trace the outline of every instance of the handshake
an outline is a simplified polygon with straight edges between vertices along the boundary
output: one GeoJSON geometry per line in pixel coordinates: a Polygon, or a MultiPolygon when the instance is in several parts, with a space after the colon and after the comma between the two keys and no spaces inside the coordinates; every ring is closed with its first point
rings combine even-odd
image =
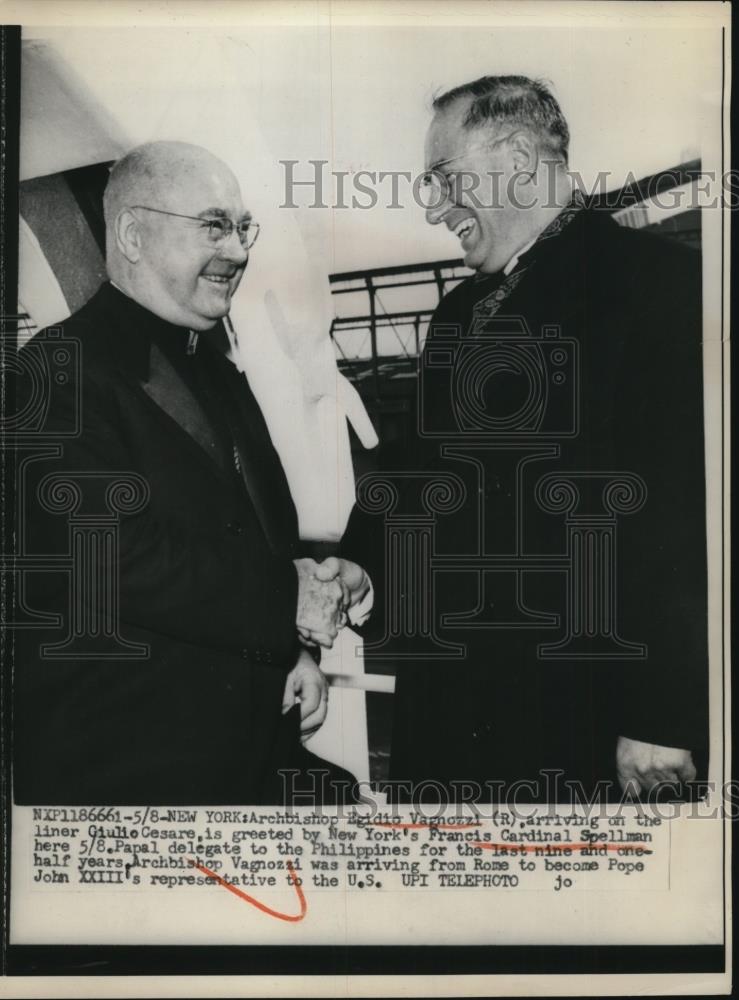
{"type": "Polygon", "coordinates": [[[347,624],[349,610],[362,600],[370,590],[370,581],[365,571],[354,562],[336,557],[329,557],[320,564],[309,558],[294,560],[298,577],[298,593],[296,625],[300,640],[304,645],[314,647],[318,645],[331,648],[340,628],[347,624]]]}

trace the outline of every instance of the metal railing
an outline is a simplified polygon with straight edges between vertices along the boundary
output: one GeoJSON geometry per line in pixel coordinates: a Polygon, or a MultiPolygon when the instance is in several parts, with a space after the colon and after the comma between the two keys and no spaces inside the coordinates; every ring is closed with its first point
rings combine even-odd
{"type": "Polygon", "coordinates": [[[415,309],[388,310],[382,300],[381,292],[401,288],[415,289],[435,288],[437,302],[469,273],[459,258],[439,261],[339,273],[328,276],[333,296],[365,294],[367,305],[361,312],[335,317],[329,331],[336,347],[339,366],[354,381],[360,383],[370,380],[372,393],[377,398],[384,394],[383,387],[387,379],[403,374],[415,374],[427,327],[434,308],[426,304],[415,309]],[[383,350],[380,340],[383,330],[392,335],[394,351],[383,350]],[[352,334],[353,351],[348,349],[348,341],[344,334],[352,334]]]}

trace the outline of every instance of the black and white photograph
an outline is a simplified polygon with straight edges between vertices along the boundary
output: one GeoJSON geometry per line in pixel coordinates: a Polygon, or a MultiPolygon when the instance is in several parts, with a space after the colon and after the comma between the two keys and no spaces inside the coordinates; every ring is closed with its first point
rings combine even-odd
{"type": "Polygon", "coordinates": [[[3,975],[0,996],[546,996],[730,994],[730,834],[739,796],[730,769],[728,382],[730,221],[739,186],[729,158],[731,8],[722,2],[255,2],[85,5],[30,0],[0,5],[0,103],[2,574],[3,975]]]}

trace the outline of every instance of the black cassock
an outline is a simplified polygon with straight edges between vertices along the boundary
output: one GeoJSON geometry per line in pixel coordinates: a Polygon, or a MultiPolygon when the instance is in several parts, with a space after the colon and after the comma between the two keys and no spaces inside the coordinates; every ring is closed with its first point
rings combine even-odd
{"type": "MultiPolygon", "coordinates": [[[[509,275],[475,275],[445,296],[432,318],[421,362],[416,418],[407,446],[387,449],[382,473],[400,497],[390,516],[354,509],[344,544],[345,553],[366,561],[378,592],[371,638],[398,669],[390,774],[396,781],[491,782],[508,791],[517,780],[539,782],[521,796],[568,800],[564,780],[578,781],[589,794],[598,780],[615,781],[615,748],[618,735],[660,745],[692,749],[702,772],[707,748],[706,552],[700,258],[693,250],[620,225],[575,200],[522,256],[509,275]],[[404,545],[420,559],[409,538],[431,510],[433,575],[428,622],[423,622],[422,572],[399,569],[404,545]],[[461,655],[445,655],[442,642],[461,647],[461,655]],[[434,501],[431,485],[435,474],[442,479],[434,501]],[[395,552],[394,565],[382,553],[395,552]]],[[[360,505],[379,508],[369,480],[360,489],[360,505]]]]}
{"type": "Polygon", "coordinates": [[[63,342],[43,332],[23,350],[50,359],[43,389],[49,400],[42,433],[18,474],[22,549],[48,565],[31,578],[23,601],[34,613],[59,614],[60,626],[17,630],[15,637],[14,795],[19,804],[238,804],[282,801],[284,788],[277,769],[324,765],[300,748],[298,709],[280,714],[285,678],[298,653],[295,625],[297,581],[292,560],[299,554],[297,518],[284,473],[262,415],[247,382],[217,347],[227,337],[221,325],[200,336],[196,352],[188,353],[188,331],[165,322],[107,283],[84,308],[65,322],[63,342]],[[55,381],[60,351],[76,351],[79,359],[61,382],[55,381]],[[76,554],[77,572],[49,570],[48,559],[76,554]],[[118,549],[100,540],[115,516],[118,549]]]}

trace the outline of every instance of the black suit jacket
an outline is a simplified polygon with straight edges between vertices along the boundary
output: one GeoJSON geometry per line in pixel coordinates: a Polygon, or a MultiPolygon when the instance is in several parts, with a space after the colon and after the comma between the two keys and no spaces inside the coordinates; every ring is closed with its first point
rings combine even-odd
{"type": "MultiPolygon", "coordinates": [[[[47,386],[50,403],[43,432],[62,443],[60,456],[37,450],[18,472],[24,499],[23,542],[26,552],[65,557],[70,550],[70,516],[43,499],[44,477],[60,474],[81,490],[81,500],[72,516],[110,514],[108,487],[113,479],[129,480],[148,495],[135,509],[118,513],[119,552],[103,548],[89,557],[117,589],[118,613],[114,628],[97,609],[79,608],[79,618],[87,623],[65,657],[41,652],[42,645],[63,642],[70,628],[68,571],[35,573],[25,600],[37,611],[61,614],[61,627],[18,631],[15,663],[15,800],[20,803],[222,803],[276,801],[281,795],[275,772],[297,745],[297,712],[280,717],[285,674],[295,661],[297,518],[280,462],[246,379],[207,341],[224,334],[221,328],[201,335],[196,358],[185,356],[186,331],[167,324],[107,283],[84,308],[64,323],[64,336],[79,341],[79,378],[47,386]],[[121,642],[149,649],[143,657],[129,656],[121,642]],[[75,380],[81,385],[81,415],[74,390],[75,380]],[[66,437],[82,416],[79,435],[66,437]]],[[[24,349],[40,351],[44,334],[24,349]]]]}
{"type": "MultiPolygon", "coordinates": [[[[644,657],[547,659],[540,650],[561,638],[570,600],[562,569],[490,575],[484,588],[475,572],[436,572],[432,621],[440,639],[465,645],[462,659],[403,661],[399,662],[391,771],[397,780],[537,781],[543,769],[558,769],[589,788],[599,779],[613,779],[616,736],[701,752],[707,747],[706,539],[705,528],[700,258],[695,252],[643,232],[622,228],[601,212],[580,209],[559,233],[540,241],[520,262],[506,297],[499,289],[503,276],[473,276],[445,296],[431,320],[422,363],[416,429],[407,448],[386,455],[386,471],[450,472],[461,479],[468,498],[459,511],[435,516],[435,554],[460,557],[478,551],[483,524],[485,554],[557,557],[567,552],[566,502],[559,513],[543,509],[536,488],[546,477],[575,473],[582,500],[578,510],[605,513],[601,491],[607,473],[628,473],[644,494],[641,508],[618,516],[615,624],[621,639],[645,647],[644,657]],[[481,412],[499,430],[510,414],[509,451],[488,452],[484,473],[458,455],[485,438],[474,425],[481,412]],[[542,348],[511,347],[506,333],[523,323],[542,348]],[[531,379],[542,378],[533,395],[545,403],[526,417],[531,379]],[[473,331],[490,312],[488,341],[473,331]],[[444,625],[444,615],[468,612],[469,620],[444,625]],[[498,625],[478,627],[484,618],[498,625]]],[[[378,592],[385,574],[382,518],[356,509],[347,532],[344,550],[369,566],[378,592]]],[[[375,635],[383,635],[382,597],[375,600],[375,635]]],[[[410,591],[400,602],[416,600],[410,591]]]]}

